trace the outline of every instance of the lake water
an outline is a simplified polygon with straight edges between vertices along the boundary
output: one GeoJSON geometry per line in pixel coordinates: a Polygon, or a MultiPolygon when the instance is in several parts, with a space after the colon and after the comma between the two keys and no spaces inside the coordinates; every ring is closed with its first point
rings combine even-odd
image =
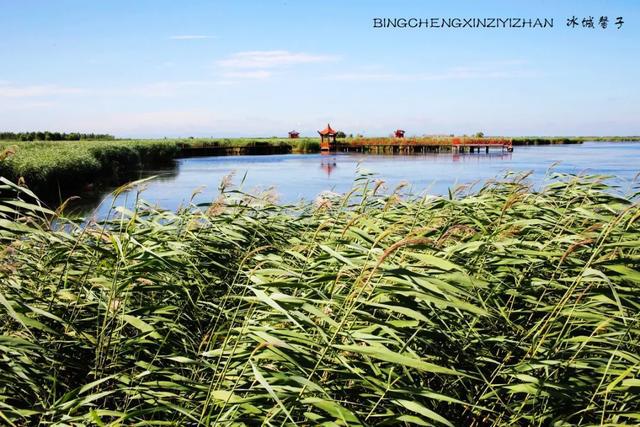
{"type": "MultiPolygon", "coordinates": [[[[370,155],[356,153],[247,156],[203,157],[180,159],[171,168],[140,171],[140,176],[159,175],[147,184],[141,198],[166,209],[175,209],[188,203],[195,189],[203,190],[194,199],[195,203],[209,202],[217,197],[219,185],[224,176],[234,172],[233,183],[238,187],[243,179],[242,191],[255,192],[274,187],[280,203],[293,203],[303,199],[312,200],[323,191],[345,192],[351,189],[359,169],[376,174],[391,189],[404,181],[409,183],[413,193],[447,194],[448,189],[460,184],[467,184],[503,176],[508,171],[524,172],[533,171],[530,180],[538,186],[542,183],[550,167],[557,172],[613,175],[612,182],[621,186],[621,192],[628,191],[635,177],[640,171],[640,143],[589,142],[575,145],[517,146],[512,153],[503,152],[462,154],[370,155]]],[[[91,202],[89,209],[100,217],[105,215],[113,201],[112,195],[106,194],[91,202]]],[[[133,194],[123,194],[115,201],[116,205],[132,205],[133,194]]]]}

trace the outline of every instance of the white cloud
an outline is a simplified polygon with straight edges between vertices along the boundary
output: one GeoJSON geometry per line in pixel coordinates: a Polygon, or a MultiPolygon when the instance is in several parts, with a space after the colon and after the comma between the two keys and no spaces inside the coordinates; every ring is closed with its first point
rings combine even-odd
{"type": "Polygon", "coordinates": [[[284,50],[275,50],[271,51],[255,51],[239,52],[231,55],[225,59],[217,61],[218,66],[229,68],[252,69],[260,69],[273,68],[301,64],[328,62],[337,60],[338,56],[328,55],[321,55],[298,52],[291,52],[284,50]]]}
{"type": "Polygon", "coordinates": [[[259,80],[266,79],[272,76],[272,72],[265,70],[253,70],[249,71],[238,71],[226,72],[221,75],[224,77],[230,79],[252,79],[259,80]]]}
{"type": "Polygon", "coordinates": [[[59,104],[55,102],[49,101],[32,100],[31,98],[25,98],[25,100],[16,99],[9,103],[0,103],[0,112],[6,113],[27,110],[50,110],[58,106],[59,104]]]}
{"type": "MultiPolygon", "coordinates": [[[[124,97],[131,96],[160,97],[175,96],[190,91],[216,87],[227,84],[229,82],[222,80],[182,81],[163,81],[126,87],[76,88],[50,84],[17,86],[6,82],[0,82],[0,98],[28,99],[33,98],[48,98],[61,95],[107,97],[124,97]]],[[[253,75],[247,75],[243,78],[264,78],[269,77],[258,74],[253,75]]]]}
{"type": "Polygon", "coordinates": [[[460,69],[438,74],[439,73],[346,73],[329,76],[328,79],[335,80],[364,81],[428,81],[451,80],[484,79],[492,79],[533,76],[532,74],[522,73],[515,73],[504,71],[494,71],[480,72],[473,70],[460,69]]]}
{"type": "MultiPolygon", "coordinates": [[[[89,112],[68,117],[62,117],[55,119],[56,129],[90,130],[94,132],[102,132],[115,134],[119,136],[203,136],[220,135],[224,136],[259,135],[281,135],[286,133],[290,124],[281,118],[261,115],[257,116],[252,116],[240,113],[232,113],[228,111],[210,110],[199,108],[184,110],[180,109],[161,111],[118,112],[114,111],[99,115],[89,112]]],[[[47,121],[39,127],[45,128],[49,127],[49,121],[54,120],[51,116],[47,116],[42,118],[47,121]]],[[[0,115],[0,126],[3,119],[0,115]]]]}
{"type": "Polygon", "coordinates": [[[195,40],[210,39],[215,38],[214,36],[204,35],[173,35],[175,36],[170,36],[169,39],[174,40],[195,40]]]}
{"type": "Polygon", "coordinates": [[[495,79],[518,78],[536,77],[540,74],[532,70],[523,69],[516,66],[526,63],[519,60],[502,61],[491,64],[480,64],[473,66],[454,67],[440,72],[406,73],[388,72],[354,72],[330,75],[326,79],[333,80],[364,81],[430,81],[453,80],[486,79],[495,79]]]}
{"type": "Polygon", "coordinates": [[[143,96],[173,96],[185,91],[192,89],[199,89],[218,86],[221,82],[210,80],[196,80],[192,81],[163,81],[122,89],[108,89],[98,92],[98,94],[109,96],[109,95],[124,96],[133,94],[143,96]]]}
{"type": "Polygon", "coordinates": [[[71,95],[84,94],[85,90],[78,88],[55,85],[33,85],[19,86],[13,85],[8,82],[0,82],[0,98],[14,98],[37,97],[42,97],[60,95],[71,95]]]}

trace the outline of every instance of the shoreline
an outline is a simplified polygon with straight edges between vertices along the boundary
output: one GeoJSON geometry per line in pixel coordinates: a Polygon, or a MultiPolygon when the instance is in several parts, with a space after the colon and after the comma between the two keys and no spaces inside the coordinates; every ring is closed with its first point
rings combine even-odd
{"type": "MultiPolygon", "coordinates": [[[[0,175],[16,182],[22,178],[28,187],[42,195],[50,194],[52,199],[63,199],[78,191],[122,184],[134,177],[139,169],[167,165],[176,159],[206,156],[222,156],[320,153],[320,138],[189,138],[185,139],[138,140],[128,139],[65,141],[0,141],[0,175]]],[[[585,142],[640,142],[640,137],[619,137],[512,137],[513,146],[529,146],[565,144],[581,144],[585,142]]],[[[380,140],[385,138],[346,138],[339,141],[340,146],[348,149],[351,144],[380,140]]],[[[407,138],[411,142],[432,141],[433,137],[407,138]]],[[[446,152],[452,151],[447,138],[440,146],[446,152]]],[[[403,147],[404,140],[390,140],[398,147],[403,147]]],[[[368,154],[377,154],[373,150],[368,154]]],[[[405,155],[399,150],[398,155],[405,155]]]]}

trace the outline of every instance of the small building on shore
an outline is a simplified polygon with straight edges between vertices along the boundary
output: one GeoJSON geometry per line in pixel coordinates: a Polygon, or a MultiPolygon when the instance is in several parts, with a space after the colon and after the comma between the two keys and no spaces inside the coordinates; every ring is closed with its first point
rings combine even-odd
{"type": "Polygon", "coordinates": [[[294,130],[293,130],[289,132],[288,131],[288,135],[290,139],[295,139],[299,138],[300,133],[294,130]]]}
{"type": "Polygon", "coordinates": [[[397,129],[394,134],[396,138],[404,138],[405,134],[405,130],[399,129],[397,129]]]}
{"type": "Polygon", "coordinates": [[[336,138],[337,132],[331,128],[329,123],[326,128],[318,132],[321,138],[321,142],[320,145],[321,151],[334,151],[336,147],[336,138]]]}

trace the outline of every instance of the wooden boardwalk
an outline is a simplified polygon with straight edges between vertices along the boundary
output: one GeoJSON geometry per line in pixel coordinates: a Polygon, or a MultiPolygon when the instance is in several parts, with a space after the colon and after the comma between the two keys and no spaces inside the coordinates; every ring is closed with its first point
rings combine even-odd
{"type": "Polygon", "coordinates": [[[436,138],[359,138],[346,142],[338,142],[331,146],[327,145],[323,147],[323,151],[350,152],[356,152],[384,154],[386,153],[397,154],[408,154],[417,153],[440,152],[471,153],[484,151],[488,153],[492,150],[497,150],[511,152],[513,151],[513,141],[509,138],[482,138],[460,137],[438,137],[436,138]]]}

